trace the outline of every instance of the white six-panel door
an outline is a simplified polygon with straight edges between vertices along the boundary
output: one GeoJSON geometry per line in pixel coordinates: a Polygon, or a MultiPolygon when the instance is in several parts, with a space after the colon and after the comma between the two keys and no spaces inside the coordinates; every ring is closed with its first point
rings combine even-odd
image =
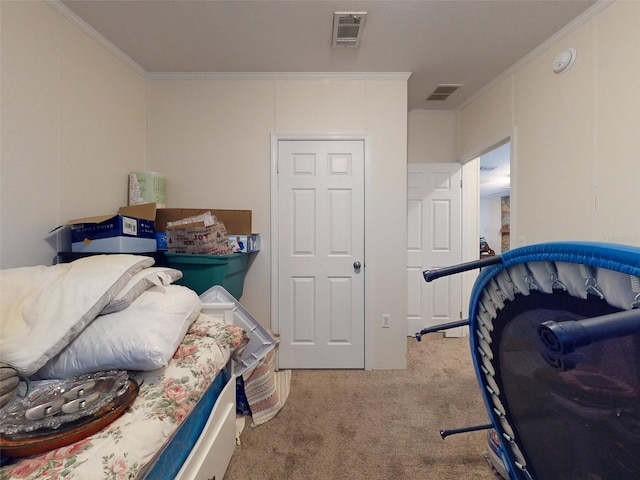
{"type": "Polygon", "coordinates": [[[408,164],[407,244],[408,308],[408,335],[412,336],[424,328],[436,325],[459,321],[461,317],[462,303],[462,285],[460,275],[447,276],[428,283],[423,279],[423,271],[459,264],[462,260],[461,219],[461,165],[456,163],[449,164],[408,164]]]}
{"type": "Polygon", "coordinates": [[[355,140],[279,140],[277,156],[278,200],[278,252],[278,324],[280,336],[279,368],[364,368],[364,142],[355,140]]]}

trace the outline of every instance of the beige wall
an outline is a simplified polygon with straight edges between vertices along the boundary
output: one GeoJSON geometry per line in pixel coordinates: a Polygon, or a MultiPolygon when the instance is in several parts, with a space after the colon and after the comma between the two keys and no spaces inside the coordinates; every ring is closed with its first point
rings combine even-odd
{"type": "Polygon", "coordinates": [[[2,268],[51,263],[56,251],[43,240],[51,229],[71,218],[112,212],[127,202],[127,175],[130,170],[146,168],[146,82],[143,77],[103,48],[45,3],[1,1],[1,123],[0,264],[2,268]]]}
{"type": "Polygon", "coordinates": [[[443,111],[413,110],[409,112],[408,129],[408,163],[448,163],[457,161],[457,116],[455,111],[443,111]]]}
{"type": "Polygon", "coordinates": [[[458,116],[459,129],[458,144],[458,152],[462,161],[466,161],[485,152],[489,148],[503,140],[510,134],[513,122],[513,78],[510,76],[496,83],[493,87],[462,110],[458,116]]]}
{"type": "Polygon", "coordinates": [[[545,241],[574,240],[609,241],[640,245],[640,232],[635,211],[639,201],[640,162],[637,157],[640,146],[640,30],[640,2],[617,1],[498,83],[459,112],[460,136],[459,140],[460,158],[465,158],[497,141],[502,132],[514,132],[512,147],[515,163],[512,175],[512,239],[529,244],[545,241]],[[577,60],[571,69],[559,75],[552,72],[551,63],[557,54],[570,47],[577,49],[577,60]]]}
{"type": "Polygon", "coordinates": [[[596,189],[596,214],[593,228],[598,240],[640,245],[640,227],[637,210],[640,200],[640,1],[626,1],[617,3],[603,12],[596,20],[594,27],[599,41],[595,45],[597,61],[595,107],[597,114],[597,131],[595,153],[597,161],[594,174],[596,189]]]}
{"type": "Polygon", "coordinates": [[[406,214],[407,110],[407,78],[364,80],[326,79],[211,79],[156,79],[149,82],[149,162],[152,169],[166,174],[169,178],[168,205],[176,207],[184,206],[241,209],[252,209],[254,230],[262,235],[262,250],[256,254],[246,276],[242,303],[264,326],[271,326],[271,134],[367,134],[370,147],[366,167],[366,316],[372,348],[367,354],[371,368],[404,368],[406,364],[406,288],[397,288],[404,283],[406,214]],[[392,329],[379,329],[382,312],[392,314],[392,329]]]}

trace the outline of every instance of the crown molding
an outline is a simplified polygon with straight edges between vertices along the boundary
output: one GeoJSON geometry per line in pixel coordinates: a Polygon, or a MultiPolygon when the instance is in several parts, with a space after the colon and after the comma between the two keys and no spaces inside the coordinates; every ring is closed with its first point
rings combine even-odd
{"type": "Polygon", "coordinates": [[[537,47],[528,54],[466,99],[456,110],[460,111],[477,99],[483,95],[495,85],[522,68],[536,58],[574,31],[586,23],[616,1],[617,0],[598,0],[595,4],[559,31],[537,47]]]}
{"type": "Polygon", "coordinates": [[[229,80],[315,80],[319,79],[340,80],[408,80],[411,75],[411,72],[147,72],[147,78],[155,80],[204,80],[208,79],[229,80]]]}
{"type": "Polygon", "coordinates": [[[445,109],[435,109],[421,108],[419,109],[413,109],[409,110],[410,113],[414,113],[435,114],[456,114],[458,110],[453,108],[445,109]]]}
{"type": "Polygon", "coordinates": [[[133,69],[142,76],[146,77],[148,73],[146,70],[121,50],[82,19],[59,0],[43,0],[48,5],[96,41],[111,53],[133,69]]]}

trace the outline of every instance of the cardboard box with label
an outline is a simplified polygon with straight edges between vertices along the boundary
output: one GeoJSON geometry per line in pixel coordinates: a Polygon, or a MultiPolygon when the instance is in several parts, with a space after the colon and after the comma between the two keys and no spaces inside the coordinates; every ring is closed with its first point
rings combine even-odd
{"type": "Polygon", "coordinates": [[[146,204],[134,206],[121,207],[116,214],[97,216],[78,219],[67,222],[64,227],[69,228],[71,233],[71,251],[86,253],[146,253],[156,251],[155,217],[156,211],[156,204],[146,204]]]}

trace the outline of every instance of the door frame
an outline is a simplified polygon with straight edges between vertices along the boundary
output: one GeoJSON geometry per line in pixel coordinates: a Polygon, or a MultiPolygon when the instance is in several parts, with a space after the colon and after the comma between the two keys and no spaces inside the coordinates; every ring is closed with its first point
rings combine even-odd
{"type": "MultiPolygon", "coordinates": [[[[510,152],[510,174],[511,178],[510,193],[510,200],[511,212],[515,211],[517,204],[517,189],[516,180],[517,160],[516,156],[517,146],[517,126],[494,137],[487,142],[459,157],[458,162],[462,164],[463,184],[462,194],[463,198],[462,214],[463,218],[463,262],[478,260],[479,218],[479,162],[475,161],[480,156],[507,142],[511,143],[510,152]]],[[[463,283],[462,287],[463,299],[463,312],[468,312],[471,293],[478,274],[477,269],[463,273],[463,283]]],[[[511,216],[510,221],[510,229],[511,233],[510,248],[522,246],[520,237],[516,237],[517,227],[517,216],[511,216]]],[[[469,327],[461,327],[461,335],[466,335],[469,327]]]]}
{"type": "MultiPolygon", "coordinates": [[[[279,255],[276,247],[279,243],[279,219],[280,215],[278,197],[278,141],[362,141],[364,149],[364,266],[362,273],[364,277],[364,360],[365,370],[372,370],[372,355],[371,346],[372,326],[368,320],[370,307],[369,302],[371,296],[369,290],[371,284],[367,280],[367,254],[366,243],[369,221],[370,190],[370,172],[369,163],[371,148],[370,135],[363,133],[346,133],[342,134],[320,133],[271,133],[271,206],[270,210],[271,280],[271,325],[274,332],[279,332],[279,255]]],[[[276,354],[276,367],[278,366],[277,353],[276,354]]]]}

